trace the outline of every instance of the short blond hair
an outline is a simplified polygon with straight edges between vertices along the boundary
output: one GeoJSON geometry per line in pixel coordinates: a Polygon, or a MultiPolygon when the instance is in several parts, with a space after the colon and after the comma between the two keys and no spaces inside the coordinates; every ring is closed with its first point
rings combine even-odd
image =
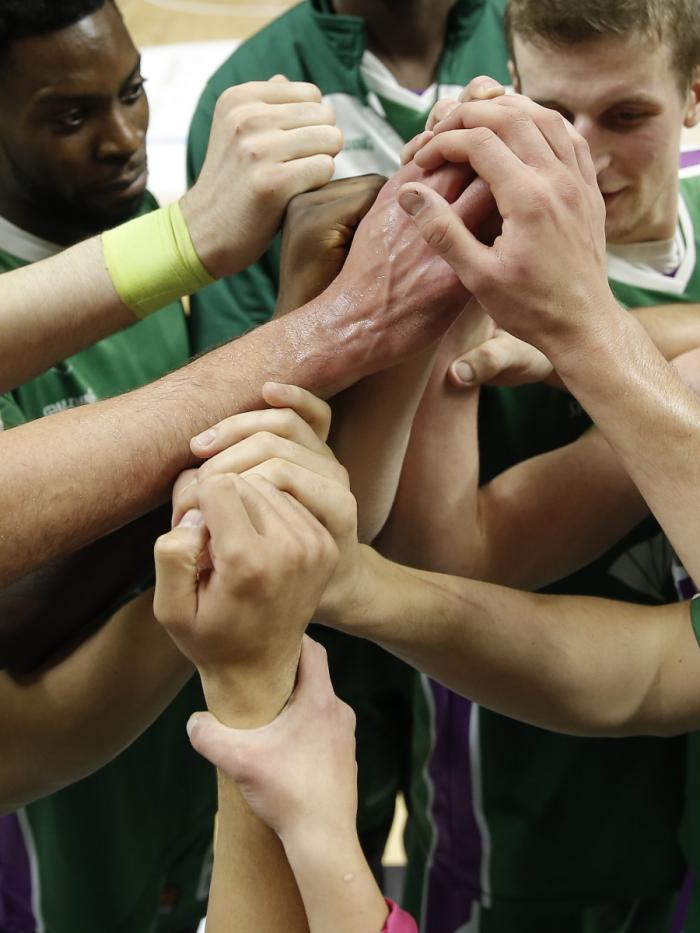
{"type": "Polygon", "coordinates": [[[508,0],[505,17],[507,38],[513,61],[513,40],[515,36],[534,45],[546,44],[564,47],[606,37],[626,38],[634,34],[655,45],[668,45],[681,90],[685,92],[700,61],[700,0],[508,0]]]}

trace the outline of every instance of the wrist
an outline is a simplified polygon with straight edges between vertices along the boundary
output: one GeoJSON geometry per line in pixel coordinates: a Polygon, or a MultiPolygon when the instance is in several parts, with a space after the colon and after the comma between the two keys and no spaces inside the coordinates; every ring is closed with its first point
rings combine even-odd
{"type": "Polygon", "coordinates": [[[371,546],[364,544],[356,544],[351,562],[347,569],[341,566],[341,573],[331,581],[324,594],[315,616],[315,620],[330,627],[363,637],[368,637],[367,630],[376,619],[376,608],[380,601],[384,583],[383,569],[387,563],[371,546]]]}
{"type": "Polygon", "coordinates": [[[208,709],[225,725],[242,729],[253,729],[269,724],[277,717],[288,701],[295,687],[300,648],[297,646],[296,652],[283,658],[276,657],[274,662],[241,663],[225,668],[200,668],[200,675],[208,709]]]}
{"type": "Polygon", "coordinates": [[[600,354],[605,353],[619,340],[621,328],[626,326],[630,314],[619,305],[610,290],[586,309],[570,316],[552,332],[545,331],[538,342],[538,346],[564,380],[570,375],[574,376],[586,371],[591,361],[595,361],[600,354]]]}
{"type": "Polygon", "coordinates": [[[203,192],[200,185],[196,183],[180,200],[180,206],[195,250],[203,265],[213,278],[217,279],[240,271],[241,266],[237,259],[237,249],[222,241],[218,233],[220,228],[219,205],[203,192]]]}

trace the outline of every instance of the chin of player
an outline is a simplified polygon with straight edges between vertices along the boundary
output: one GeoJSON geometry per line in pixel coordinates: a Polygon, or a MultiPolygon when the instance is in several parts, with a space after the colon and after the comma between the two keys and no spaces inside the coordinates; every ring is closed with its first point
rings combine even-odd
{"type": "Polygon", "coordinates": [[[95,201],[85,206],[85,217],[94,233],[96,233],[118,225],[134,218],[139,212],[143,204],[146,192],[145,186],[140,192],[129,197],[102,201],[95,201]]]}

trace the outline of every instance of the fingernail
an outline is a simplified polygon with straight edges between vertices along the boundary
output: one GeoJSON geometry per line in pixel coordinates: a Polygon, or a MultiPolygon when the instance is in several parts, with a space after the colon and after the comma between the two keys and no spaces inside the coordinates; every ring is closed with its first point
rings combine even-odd
{"type": "Polygon", "coordinates": [[[399,200],[401,206],[409,215],[414,216],[421,210],[425,203],[422,195],[415,191],[410,189],[401,193],[399,200]]]}
{"type": "Polygon", "coordinates": [[[186,728],[188,736],[191,739],[193,733],[199,719],[199,715],[195,712],[189,719],[186,725],[186,728]]]}
{"type": "Polygon", "coordinates": [[[463,361],[460,361],[453,366],[453,372],[456,378],[461,382],[465,384],[471,383],[474,378],[474,370],[469,364],[463,361]]]}
{"type": "Polygon", "coordinates": [[[216,439],[217,433],[214,429],[208,429],[208,430],[200,434],[193,438],[193,443],[195,443],[199,446],[206,447],[211,445],[214,441],[216,439]]]}
{"type": "Polygon", "coordinates": [[[178,527],[184,527],[195,528],[203,526],[203,517],[201,511],[197,509],[190,509],[185,514],[179,523],[178,527]]]}

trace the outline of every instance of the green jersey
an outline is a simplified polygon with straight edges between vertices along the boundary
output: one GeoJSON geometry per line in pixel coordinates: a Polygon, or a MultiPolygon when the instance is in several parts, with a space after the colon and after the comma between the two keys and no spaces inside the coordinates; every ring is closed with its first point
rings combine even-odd
{"type": "MultiPolygon", "coordinates": [[[[73,785],[0,820],[0,929],[25,933],[122,933],[164,933],[192,929],[206,910],[216,792],[213,768],[190,748],[184,727],[191,712],[206,706],[198,680],[193,679],[164,713],[126,750],[101,770],[73,785]]],[[[0,420],[5,429],[51,414],[131,390],[185,363],[190,353],[183,309],[178,302],[60,363],[0,398],[0,420]]],[[[57,252],[58,247],[27,234],[0,218],[0,271],[8,271],[57,252]]],[[[157,206],[149,195],[144,211],[157,206]]]]}
{"type": "MultiPolygon", "coordinates": [[[[376,172],[389,176],[399,168],[399,158],[404,139],[423,129],[429,111],[438,98],[456,97],[468,80],[480,74],[490,74],[508,84],[507,53],[501,22],[505,0],[458,0],[450,14],[444,47],[433,86],[419,94],[401,87],[382,64],[367,51],[364,21],[356,17],[334,15],[330,0],[305,0],[240,46],[210,79],[197,107],[191,126],[188,149],[188,171],[190,182],[197,178],[204,160],[216,101],[225,88],[248,81],[266,79],[279,72],[294,81],[309,81],[320,87],[324,100],[332,106],[345,139],[344,149],[336,158],[336,179],[376,172]]],[[[199,351],[269,319],[274,309],[279,282],[279,237],[261,260],[252,267],[201,292],[193,301],[192,326],[194,350],[199,351]]]]}

